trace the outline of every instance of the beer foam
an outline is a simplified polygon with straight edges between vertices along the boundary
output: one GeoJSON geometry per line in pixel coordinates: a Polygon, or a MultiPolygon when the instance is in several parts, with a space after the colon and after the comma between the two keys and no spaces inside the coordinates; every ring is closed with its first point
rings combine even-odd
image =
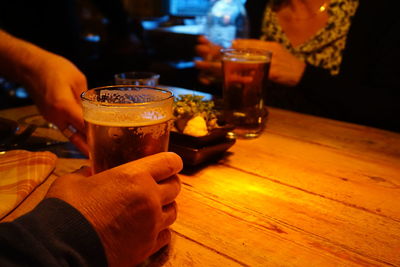
{"type": "Polygon", "coordinates": [[[223,57],[221,58],[225,61],[233,61],[242,63],[247,64],[254,63],[265,63],[270,62],[272,54],[271,52],[263,50],[251,49],[226,49],[222,50],[223,57]]]}
{"type": "Polygon", "coordinates": [[[84,99],[82,102],[84,113],[84,119],[91,123],[99,125],[121,127],[130,127],[151,125],[165,122],[173,118],[172,109],[173,98],[171,93],[169,96],[164,93],[154,94],[141,94],[134,92],[131,94],[127,91],[101,90],[99,96],[95,96],[101,100],[89,99],[84,99]]]}
{"type": "Polygon", "coordinates": [[[265,63],[270,62],[270,58],[265,56],[257,55],[244,55],[240,56],[236,56],[232,57],[228,56],[223,57],[223,60],[228,61],[236,62],[240,62],[242,64],[246,64],[265,63]]]}
{"type": "Polygon", "coordinates": [[[156,124],[150,127],[132,127],[128,129],[133,132],[137,135],[141,136],[146,135],[151,135],[152,138],[157,140],[158,139],[166,134],[166,132],[170,133],[169,132],[172,126],[172,122],[170,121],[166,124],[168,125],[162,124],[156,124]]]}

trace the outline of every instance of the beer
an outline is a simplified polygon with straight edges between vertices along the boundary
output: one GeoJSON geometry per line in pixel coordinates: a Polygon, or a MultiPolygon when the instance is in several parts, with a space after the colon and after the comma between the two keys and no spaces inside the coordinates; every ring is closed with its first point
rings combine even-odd
{"type": "Polygon", "coordinates": [[[153,125],[133,126],[115,126],[101,125],[85,121],[87,132],[88,143],[90,148],[90,157],[92,161],[93,172],[97,173],[107,169],[112,168],[130,161],[138,159],[156,153],[167,151],[169,142],[169,134],[171,125],[170,121],[160,123],[153,125]]]}
{"type": "Polygon", "coordinates": [[[250,138],[257,137],[261,132],[263,128],[267,111],[264,105],[264,92],[267,86],[268,80],[268,75],[270,64],[270,57],[260,54],[255,55],[247,53],[248,54],[223,54],[222,63],[224,78],[223,88],[224,108],[224,117],[226,122],[235,126],[234,134],[240,137],[250,138]]]}
{"type": "Polygon", "coordinates": [[[172,112],[173,96],[169,91],[147,86],[118,85],[118,86],[101,87],[89,90],[82,94],[82,102],[89,149],[89,154],[93,172],[97,173],[146,156],[168,150],[169,138],[170,129],[172,125],[172,112]]]}

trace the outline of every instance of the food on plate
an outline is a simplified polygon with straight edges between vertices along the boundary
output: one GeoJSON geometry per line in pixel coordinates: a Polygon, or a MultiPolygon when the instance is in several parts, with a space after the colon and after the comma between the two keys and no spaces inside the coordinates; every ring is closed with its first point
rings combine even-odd
{"type": "Polygon", "coordinates": [[[181,133],[197,137],[205,136],[211,132],[214,129],[219,127],[217,120],[217,112],[214,108],[214,103],[212,100],[208,101],[203,100],[203,96],[195,95],[178,95],[178,96],[174,103],[174,111],[175,121],[174,125],[177,131],[181,133]]]}
{"type": "Polygon", "coordinates": [[[184,129],[183,128],[183,133],[189,135],[197,137],[204,136],[208,134],[208,130],[207,125],[205,120],[202,116],[198,115],[187,121],[187,123],[184,129]]]}

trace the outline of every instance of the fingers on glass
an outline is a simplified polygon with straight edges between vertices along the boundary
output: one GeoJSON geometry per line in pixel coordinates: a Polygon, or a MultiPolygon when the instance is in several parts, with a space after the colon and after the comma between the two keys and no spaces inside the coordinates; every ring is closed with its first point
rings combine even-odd
{"type": "Polygon", "coordinates": [[[160,182],[178,173],[183,167],[182,159],[176,154],[171,152],[164,152],[156,154],[137,160],[134,164],[140,164],[144,169],[148,170],[150,174],[156,182],[160,182]]]}
{"type": "Polygon", "coordinates": [[[87,143],[86,142],[85,138],[81,133],[77,132],[76,133],[69,136],[69,137],[67,136],[72,143],[85,155],[88,156],[89,154],[89,147],[87,143]]]}
{"type": "Polygon", "coordinates": [[[158,235],[154,251],[155,252],[159,250],[169,244],[171,240],[171,231],[168,229],[163,229],[158,235]]]}
{"type": "Polygon", "coordinates": [[[180,191],[181,187],[181,184],[179,179],[177,175],[174,175],[160,183],[159,184],[160,191],[161,197],[161,204],[163,205],[167,205],[173,202],[178,195],[180,191]]]}
{"type": "Polygon", "coordinates": [[[177,218],[177,205],[175,201],[171,203],[162,207],[163,212],[163,216],[164,226],[167,227],[173,224],[177,218]]]}

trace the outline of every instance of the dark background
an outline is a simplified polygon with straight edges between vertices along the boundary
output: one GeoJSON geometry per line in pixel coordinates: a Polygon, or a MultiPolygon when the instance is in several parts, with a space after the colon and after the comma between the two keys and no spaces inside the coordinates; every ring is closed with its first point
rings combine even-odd
{"type": "MultiPolygon", "coordinates": [[[[115,73],[130,71],[152,71],[160,74],[160,84],[170,85],[203,91],[219,93],[219,86],[204,86],[197,82],[198,71],[194,68],[195,48],[199,32],[195,25],[197,15],[204,15],[209,4],[208,0],[179,0],[174,2],[167,0],[39,0],[4,0],[0,5],[0,24],[3,29],[16,36],[33,43],[45,49],[63,56],[72,61],[87,76],[89,88],[111,84],[115,73]],[[178,26],[178,33],[173,26],[178,26]]],[[[22,87],[1,77],[0,82],[0,108],[7,108],[33,103],[22,87]]]]}

